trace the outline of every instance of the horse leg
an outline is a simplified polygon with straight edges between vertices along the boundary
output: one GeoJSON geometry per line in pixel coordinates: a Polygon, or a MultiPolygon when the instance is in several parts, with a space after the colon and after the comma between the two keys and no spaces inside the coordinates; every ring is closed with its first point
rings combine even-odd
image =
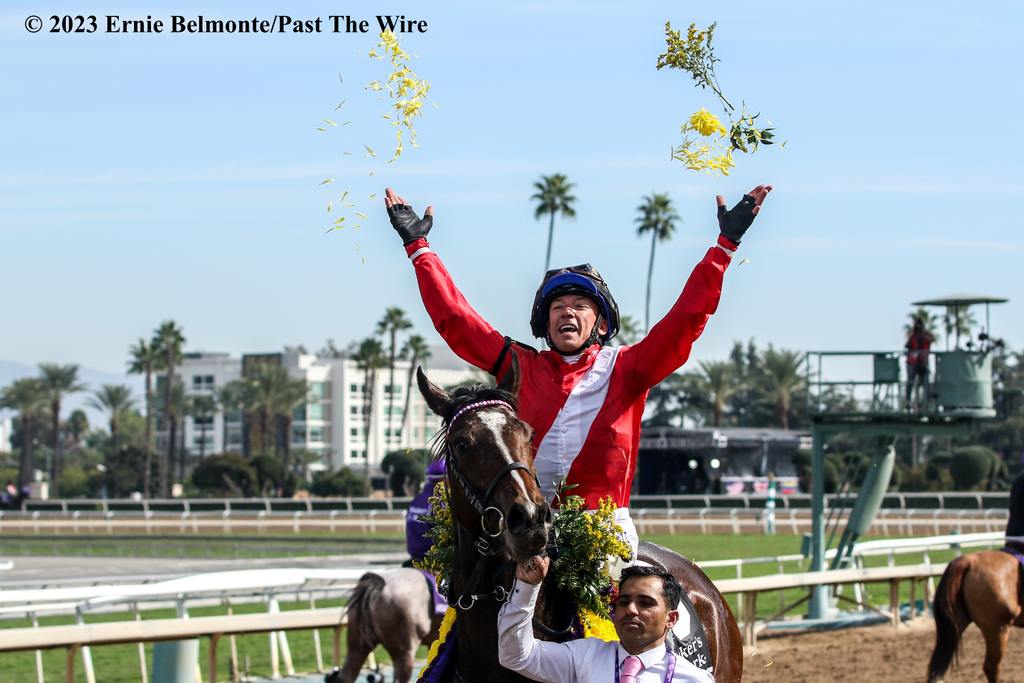
{"type": "Polygon", "coordinates": [[[354,683],[360,674],[363,664],[376,645],[365,643],[359,634],[348,628],[346,641],[347,649],[344,662],[339,672],[337,683],[354,683]]]}
{"type": "Polygon", "coordinates": [[[408,648],[398,651],[388,650],[389,654],[391,655],[394,667],[394,683],[408,683],[412,677],[414,665],[414,656],[416,643],[410,643],[408,648]]]}
{"type": "Polygon", "coordinates": [[[1005,624],[996,628],[987,628],[983,631],[986,644],[986,652],[983,667],[988,683],[997,683],[1002,659],[1005,653],[1009,634],[1009,625],[1005,624]]]}

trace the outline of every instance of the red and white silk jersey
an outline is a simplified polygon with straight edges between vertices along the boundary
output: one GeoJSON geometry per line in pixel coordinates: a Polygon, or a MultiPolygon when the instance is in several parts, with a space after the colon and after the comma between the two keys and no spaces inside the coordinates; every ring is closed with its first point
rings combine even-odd
{"type": "MultiPolygon", "coordinates": [[[[568,362],[560,353],[548,350],[538,352],[511,345],[520,366],[519,416],[534,429],[535,464],[544,495],[551,499],[559,482],[577,486],[571,493],[585,498],[588,508],[595,509],[601,499],[609,495],[621,509],[628,506],[637,461],[641,422],[648,390],[683,365],[719,301],[725,271],[737,246],[721,236],[692,272],[674,306],[643,340],[633,345],[617,347],[590,345],[575,362],[568,362]]],[[[485,371],[492,370],[506,340],[472,308],[455,285],[441,261],[422,237],[405,247],[414,265],[423,302],[439,334],[460,358],[485,371]]],[[[506,358],[498,376],[506,372],[512,359],[506,358]]]]}

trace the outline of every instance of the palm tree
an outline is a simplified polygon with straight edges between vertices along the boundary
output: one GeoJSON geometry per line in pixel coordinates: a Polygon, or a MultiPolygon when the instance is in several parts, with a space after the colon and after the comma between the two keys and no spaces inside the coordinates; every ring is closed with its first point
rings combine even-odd
{"type": "Polygon", "coordinates": [[[697,375],[699,390],[709,398],[712,410],[712,422],[715,427],[721,426],[723,415],[730,399],[740,387],[733,364],[728,361],[702,361],[698,365],[700,371],[697,375]]]}
{"type": "Polygon", "coordinates": [[[294,379],[289,377],[280,389],[276,409],[278,418],[281,424],[284,436],[283,444],[282,462],[286,477],[290,471],[290,458],[291,430],[295,408],[301,405],[305,405],[309,392],[309,388],[305,379],[294,379]]]}
{"type": "Polygon", "coordinates": [[[118,421],[123,414],[134,407],[134,400],[131,394],[131,389],[125,385],[105,384],[99,389],[93,392],[93,396],[87,401],[88,405],[98,410],[109,414],[109,424],[113,449],[117,451],[118,441],[118,421]]]}
{"type": "Polygon", "coordinates": [[[170,392],[161,396],[157,403],[158,411],[166,417],[168,436],[168,447],[166,455],[166,467],[168,471],[164,473],[165,481],[168,474],[172,479],[175,475],[175,464],[177,466],[179,482],[184,480],[184,474],[186,454],[182,439],[184,430],[179,430],[179,423],[181,418],[190,412],[190,403],[183,387],[180,383],[175,383],[170,392]]]}
{"type": "Polygon", "coordinates": [[[540,180],[534,183],[536,193],[530,198],[537,202],[535,209],[535,219],[539,220],[545,213],[550,216],[545,266],[545,272],[550,268],[550,261],[553,237],[554,222],[556,214],[560,213],[567,218],[573,218],[576,214],[574,206],[576,199],[570,192],[575,184],[569,182],[564,174],[556,173],[549,176],[541,176],[540,180]]]}
{"type": "Polygon", "coordinates": [[[145,408],[145,465],[143,483],[143,494],[146,499],[150,498],[151,478],[151,471],[153,451],[153,401],[152,380],[153,372],[163,367],[163,356],[155,346],[140,338],[137,343],[129,348],[130,358],[128,365],[128,374],[140,374],[144,376],[145,394],[144,398],[145,408]]]}
{"type": "Polygon", "coordinates": [[[401,432],[403,434],[407,434],[406,427],[409,415],[413,379],[416,368],[421,363],[425,364],[431,353],[428,345],[422,335],[409,335],[402,350],[402,355],[410,358],[410,366],[407,374],[401,432]]]}
{"type": "MultiPolygon", "coordinates": [[[[222,409],[224,418],[223,423],[223,441],[225,453],[227,451],[229,442],[228,433],[228,425],[235,413],[241,414],[244,423],[247,409],[245,402],[246,394],[245,382],[241,380],[235,380],[220,386],[217,390],[217,399],[222,409]]],[[[248,458],[248,451],[243,454],[248,458]]]]}
{"type": "Polygon", "coordinates": [[[943,317],[943,322],[948,346],[949,339],[955,335],[955,343],[954,348],[959,350],[961,334],[970,338],[971,329],[977,324],[973,311],[968,307],[962,308],[959,306],[947,306],[946,311],[943,317]]]}
{"type": "Polygon", "coordinates": [[[916,320],[921,320],[925,329],[933,338],[937,338],[939,331],[939,326],[940,322],[937,316],[932,313],[929,308],[919,307],[908,315],[909,322],[904,325],[904,333],[909,336],[913,330],[913,326],[916,320]]]}
{"type": "Polygon", "coordinates": [[[760,379],[767,396],[774,404],[779,426],[783,429],[789,429],[789,416],[793,395],[803,388],[805,378],[803,370],[804,357],[800,352],[782,349],[777,350],[769,346],[762,356],[760,372],[760,379]]]}
{"type": "Polygon", "coordinates": [[[369,486],[369,466],[371,437],[373,433],[372,424],[372,416],[373,396],[377,370],[385,366],[385,359],[381,342],[374,337],[368,337],[355,345],[351,352],[350,356],[364,373],[364,417],[366,425],[366,448],[364,468],[364,481],[369,486]]]}
{"type": "MultiPolygon", "coordinates": [[[[172,393],[175,382],[175,367],[181,360],[182,349],[185,341],[182,330],[175,322],[169,320],[163,322],[156,330],[151,344],[157,353],[161,355],[163,369],[166,373],[163,403],[165,410],[173,411],[178,403],[172,399],[172,393]]],[[[168,494],[168,470],[172,465],[175,443],[175,434],[172,430],[169,435],[166,458],[162,460],[159,474],[161,494],[165,498],[168,494]]],[[[169,427],[176,428],[177,414],[169,411],[166,415],[169,427]]]]}
{"type": "Polygon", "coordinates": [[[54,363],[41,363],[39,367],[42,383],[50,405],[53,446],[53,457],[51,463],[51,487],[50,496],[59,497],[60,479],[62,470],[63,440],[60,428],[60,413],[62,401],[67,395],[85,390],[86,386],[78,380],[78,374],[79,366],[74,364],[62,365],[54,363]]]}
{"type": "Polygon", "coordinates": [[[642,203],[638,208],[640,215],[635,221],[638,225],[637,232],[638,236],[643,236],[646,232],[651,232],[651,247],[648,272],[645,311],[645,330],[650,331],[650,301],[656,242],[669,240],[675,230],[676,222],[680,220],[674,208],[668,195],[664,193],[654,193],[644,198],[642,203]]]}
{"type": "Polygon", "coordinates": [[[410,329],[412,325],[401,308],[397,307],[388,307],[382,319],[377,323],[376,334],[387,334],[389,338],[388,366],[389,370],[388,389],[388,404],[386,418],[386,437],[392,434],[393,401],[395,392],[394,373],[397,350],[397,336],[398,332],[410,329]]]}
{"type": "Polygon", "coordinates": [[[190,414],[192,415],[194,425],[198,425],[200,436],[200,450],[199,455],[200,459],[205,458],[205,438],[209,423],[211,419],[216,413],[218,408],[217,397],[212,394],[199,394],[191,397],[189,401],[190,414]]]}
{"type": "Polygon", "coordinates": [[[34,466],[33,459],[33,448],[35,421],[46,408],[46,394],[40,378],[22,378],[14,381],[0,392],[0,407],[14,410],[19,413],[21,438],[21,451],[19,464],[18,487],[19,491],[31,483],[34,466]]]}
{"type": "Polygon", "coordinates": [[[70,447],[71,451],[75,451],[81,447],[83,438],[87,434],[89,427],[88,417],[82,409],[76,409],[71,412],[64,424],[66,436],[65,441],[65,445],[70,447]]]}
{"type": "Polygon", "coordinates": [[[254,449],[257,454],[269,454],[275,443],[271,436],[273,418],[278,415],[282,395],[286,390],[290,379],[287,369],[282,366],[267,362],[254,364],[244,381],[243,400],[247,412],[255,413],[258,427],[258,447],[254,449]]]}

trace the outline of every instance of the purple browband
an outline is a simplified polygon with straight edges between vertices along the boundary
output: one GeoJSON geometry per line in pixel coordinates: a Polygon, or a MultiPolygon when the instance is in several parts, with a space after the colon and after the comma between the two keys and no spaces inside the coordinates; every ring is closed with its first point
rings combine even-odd
{"type": "Polygon", "coordinates": [[[459,409],[449,422],[449,428],[453,425],[460,416],[466,412],[472,409],[489,406],[501,406],[506,408],[515,414],[515,409],[506,401],[494,399],[495,400],[487,400],[469,404],[459,409]]]}

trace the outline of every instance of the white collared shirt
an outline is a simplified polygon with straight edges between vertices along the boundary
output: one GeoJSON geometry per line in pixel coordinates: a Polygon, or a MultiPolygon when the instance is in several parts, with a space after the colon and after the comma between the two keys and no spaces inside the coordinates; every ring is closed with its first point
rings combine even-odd
{"type": "MultiPolygon", "coordinates": [[[[533,680],[549,683],[616,683],[616,661],[621,663],[629,655],[620,644],[607,642],[591,637],[563,643],[536,641],[533,635],[532,619],[540,586],[523,583],[517,580],[510,598],[498,614],[498,639],[499,663],[505,668],[516,671],[533,680]]],[[[668,662],[664,645],[659,645],[638,655],[645,668],[637,675],[637,683],[662,683],[668,662]]],[[[672,682],[715,683],[712,675],[694,665],[682,657],[677,656],[672,682]]]]}

